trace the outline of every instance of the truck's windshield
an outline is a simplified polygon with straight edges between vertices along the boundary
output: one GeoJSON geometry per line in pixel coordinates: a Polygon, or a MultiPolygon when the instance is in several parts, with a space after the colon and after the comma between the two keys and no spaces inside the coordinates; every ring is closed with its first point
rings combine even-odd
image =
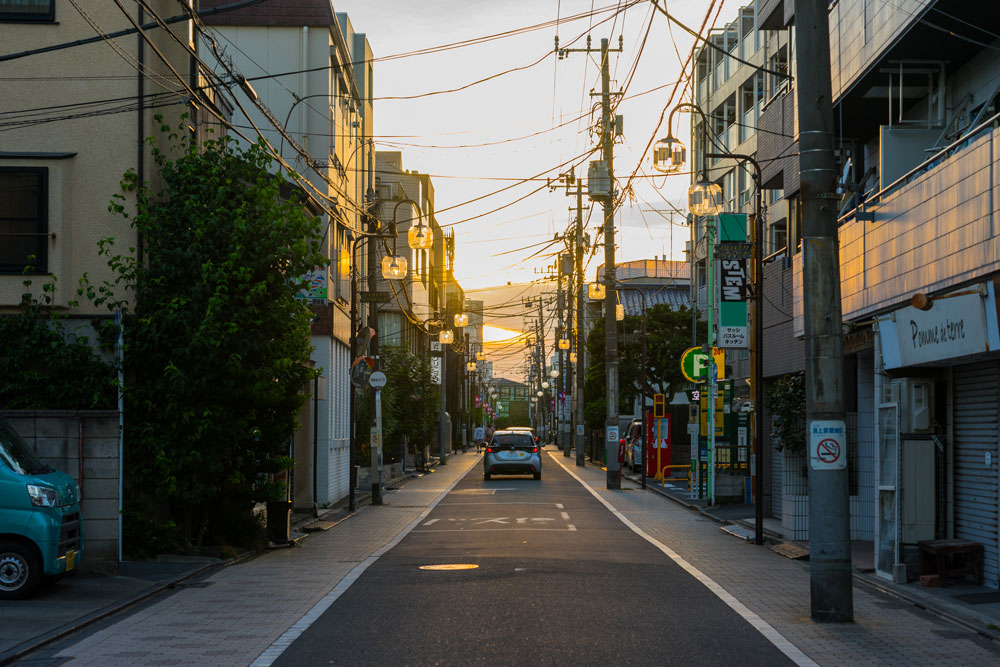
{"type": "Polygon", "coordinates": [[[26,475],[46,473],[52,471],[49,467],[41,462],[5,419],[0,418],[0,460],[17,473],[26,475]]]}

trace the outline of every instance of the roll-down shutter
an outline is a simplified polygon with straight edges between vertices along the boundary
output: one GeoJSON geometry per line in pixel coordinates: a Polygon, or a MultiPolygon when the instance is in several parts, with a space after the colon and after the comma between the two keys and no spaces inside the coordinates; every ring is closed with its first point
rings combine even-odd
{"type": "Polygon", "coordinates": [[[957,538],[973,540],[984,544],[984,572],[986,585],[998,588],[998,488],[997,481],[998,455],[998,365],[996,361],[954,367],[954,486],[955,534],[957,538]]]}

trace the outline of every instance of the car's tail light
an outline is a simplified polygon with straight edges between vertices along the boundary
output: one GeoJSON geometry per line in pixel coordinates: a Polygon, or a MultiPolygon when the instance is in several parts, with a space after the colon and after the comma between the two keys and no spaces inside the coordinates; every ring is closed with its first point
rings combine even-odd
{"type": "Polygon", "coordinates": [[[495,453],[497,450],[497,448],[490,446],[488,447],[487,448],[487,452],[490,453],[495,453]]]}
{"type": "Polygon", "coordinates": [[[532,450],[531,449],[532,453],[537,453],[539,450],[540,449],[536,446],[532,450]]]}

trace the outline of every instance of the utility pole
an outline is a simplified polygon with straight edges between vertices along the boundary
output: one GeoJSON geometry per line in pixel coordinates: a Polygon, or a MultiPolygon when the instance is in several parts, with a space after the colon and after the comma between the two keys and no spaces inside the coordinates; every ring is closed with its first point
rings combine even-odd
{"type": "Polygon", "coordinates": [[[553,351],[559,373],[558,378],[551,378],[552,392],[554,399],[555,427],[556,425],[555,443],[558,449],[563,449],[563,445],[561,429],[561,418],[562,406],[559,400],[559,395],[563,388],[563,352],[559,344],[564,332],[564,300],[562,286],[561,253],[557,257],[556,275],[557,287],[557,301],[556,305],[557,319],[555,330],[555,343],[553,351]]]}
{"type": "MultiPolygon", "coordinates": [[[[614,251],[614,222],[615,200],[613,160],[613,145],[617,123],[612,116],[609,57],[611,52],[623,52],[623,39],[619,36],[619,48],[610,50],[608,38],[602,38],[600,47],[601,69],[601,139],[602,159],[606,174],[601,173],[596,185],[593,173],[589,178],[589,189],[591,198],[602,200],[604,219],[605,268],[604,283],[606,288],[604,305],[605,325],[605,356],[607,412],[605,432],[606,489],[620,489],[620,467],[617,456],[619,443],[618,406],[619,381],[616,307],[617,301],[615,256],[614,251]],[[607,190],[602,192],[600,181],[607,179],[607,190]]],[[[586,49],[559,49],[556,36],[556,49],[560,59],[572,52],[590,53],[597,50],[591,48],[591,40],[588,35],[586,49]]],[[[591,166],[597,174],[603,169],[592,161],[591,166]]]]}
{"type": "Polygon", "coordinates": [[[582,367],[585,357],[584,347],[585,343],[584,305],[583,293],[584,275],[583,207],[582,203],[583,185],[581,181],[577,181],[576,188],[577,208],[575,226],[575,250],[576,304],[577,364],[575,368],[576,390],[576,422],[574,426],[576,447],[576,465],[583,468],[585,464],[585,410],[584,393],[585,373],[582,367]]]}
{"type": "MultiPolygon", "coordinates": [[[[572,267],[567,278],[567,292],[565,324],[568,338],[570,338],[571,350],[575,349],[578,359],[574,364],[567,363],[565,389],[572,389],[573,405],[568,404],[564,407],[570,411],[570,431],[564,453],[568,457],[575,443],[578,466],[585,466],[584,383],[586,378],[582,368],[584,362],[585,328],[583,322],[583,286],[584,282],[583,267],[584,244],[583,237],[583,204],[584,184],[582,179],[577,179],[573,170],[558,177],[564,183],[567,196],[576,196],[576,206],[568,210],[575,213],[575,228],[573,236],[573,244],[568,246],[572,267]],[[577,340],[572,340],[570,334],[575,331],[577,340]],[[574,307],[576,312],[574,326],[574,307]]],[[[550,189],[555,189],[550,180],[550,189]]]]}
{"type": "MultiPolygon", "coordinates": [[[[544,341],[545,331],[543,309],[543,299],[539,297],[536,299],[538,307],[538,328],[539,352],[539,382],[540,388],[542,383],[547,381],[545,344],[544,341]]],[[[546,425],[546,430],[548,430],[549,417],[546,409],[540,414],[544,415],[543,421],[546,425]]],[[[545,399],[544,392],[539,403],[542,404],[545,399]]]]}
{"type": "Polygon", "coordinates": [[[564,350],[560,345],[560,396],[556,397],[559,402],[561,418],[559,428],[560,447],[564,453],[564,457],[569,457],[572,446],[572,436],[564,433],[565,427],[570,420],[571,402],[567,400],[567,396],[570,392],[572,373],[570,358],[572,323],[572,305],[573,259],[572,254],[560,254],[559,278],[561,282],[564,274],[566,279],[565,302],[560,304],[561,319],[563,323],[561,339],[565,339],[570,345],[564,350]]]}
{"type": "MultiPolygon", "coordinates": [[[[370,439],[370,457],[371,505],[382,505],[381,458],[379,454],[381,447],[381,431],[380,427],[381,407],[378,392],[374,392],[372,413],[374,420],[371,431],[373,435],[370,439]]],[[[379,348],[379,329],[377,319],[378,303],[373,300],[369,305],[368,312],[368,326],[376,332],[370,343],[371,354],[374,359],[374,371],[380,371],[379,348]]],[[[368,242],[368,290],[373,293],[376,291],[378,270],[377,244],[372,237],[368,242]]],[[[369,231],[373,236],[381,233],[378,220],[373,215],[369,220],[369,231]]]]}
{"type": "Polygon", "coordinates": [[[809,506],[811,617],[814,621],[853,622],[853,602],[845,416],[841,324],[842,319],[837,224],[837,178],[834,164],[828,3],[824,0],[795,0],[798,110],[803,231],[802,241],[806,362],[806,411],[809,454],[809,506]]]}

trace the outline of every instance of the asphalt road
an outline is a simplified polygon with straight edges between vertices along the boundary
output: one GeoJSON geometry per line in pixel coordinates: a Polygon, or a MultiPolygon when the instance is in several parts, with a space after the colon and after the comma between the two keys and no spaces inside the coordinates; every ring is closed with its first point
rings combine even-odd
{"type": "Polygon", "coordinates": [[[527,477],[496,477],[485,483],[481,465],[476,466],[408,536],[365,571],[358,580],[280,656],[277,665],[577,664],[781,665],[792,663],[740,616],[663,553],[630,530],[545,454],[541,482],[527,477]],[[427,565],[475,565],[469,569],[426,570],[427,565]]]}

